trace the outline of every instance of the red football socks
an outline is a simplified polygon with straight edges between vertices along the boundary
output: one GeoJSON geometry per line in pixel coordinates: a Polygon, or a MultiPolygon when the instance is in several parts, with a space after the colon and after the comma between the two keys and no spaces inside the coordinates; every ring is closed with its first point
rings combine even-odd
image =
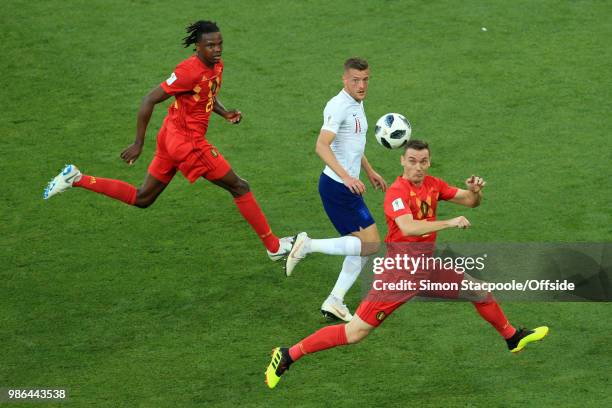
{"type": "Polygon", "coordinates": [[[321,329],[304,339],[289,349],[290,358],[295,362],[296,361],[306,354],[308,354],[320,351],[339,346],[348,344],[345,328],[345,324],[340,324],[338,325],[328,326],[321,329]]]}
{"type": "Polygon", "coordinates": [[[261,240],[268,251],[275,253],[279,250],[280,244],[278,237],[272,233],[268,223],[254,196],[251,192],[249,192],[239,197],[235,197],[234,200],[241,214],[248,222],[258,235],[261,240]]]}
{"type": "Polygon", "coordinates": [[[472,302],[483,319],[489,322],[499,333],[505,340],[511,337],[515,334],[516,330],[509,322],[497,302],[491,298],[490,300],[483,302],[472,302]]]}
{"type": "Polygon", "coordinates": [[[133,206],[136,200],[137,190],[134,186],[120,180],[110,179],[85,175],[82,175],[81,179],[73,184],[74,187],[81,187],[107,196],[118,200],[133,206]]]}

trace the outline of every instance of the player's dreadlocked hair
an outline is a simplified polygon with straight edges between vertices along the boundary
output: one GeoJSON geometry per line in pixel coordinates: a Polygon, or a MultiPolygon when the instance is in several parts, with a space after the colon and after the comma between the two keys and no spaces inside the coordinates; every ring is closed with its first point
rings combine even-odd
{"type": "Polygon", "coordinates": [[[220,32],[219,28],[215,22],[209,21],[200,20],[186,27],[187,36],[183,40],[184,47],[186,48],[193,44],[196,44],[202,34],[209,33],[220,32]]]}

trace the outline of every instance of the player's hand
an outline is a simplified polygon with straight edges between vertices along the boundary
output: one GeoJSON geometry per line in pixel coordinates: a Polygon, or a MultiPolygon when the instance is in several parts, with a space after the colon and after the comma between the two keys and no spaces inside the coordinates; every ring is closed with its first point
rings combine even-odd
{"type": "Polygon", "coordinates": [[[486,184],[486,183],[482,178],[478,176],[473,175],[467,179],[465,183],[469,191],[476,193],[478,193],[486,184]]]}
{"type": "Polygon", "coordinates": [[[449,220],[449,223],[451,227],[459,228],[462,229],[466,229],[470,227],[471,225],[467,218],[466,219],[464,216],[460,216],[449,220]]]}
{"type": "Polygon", "coordinates": [[[386,191],[387,187],[387,185],[383,177],[374,171],[373,171],[367,175],[371,183],[376,190],[380,189],[384,192],[386,191]]]}
{"type": "Polygon", "coordinates": [[[342,179],[345,186],[351,190],[354,194],[358,194],[360,195],[364,193],[365,191],[365,185],[358,178],[350,177],[352,176],[348,176],[342,179]]]}
{"type": "Polygon", "coordinates": [[[128,147],[122,152],[120,156],[122,160],[123,160],[130,165],[132,165],[139,157],[142,151],[142,145],[135,143],[128,147]]]}
{"type": "Polygon", "coordinates": [[[238,110],[230,110],[232,111],[227,111],[223,116],[226,120],[234,124],[239,124],[242,119],[242,113],[238,110]]]}

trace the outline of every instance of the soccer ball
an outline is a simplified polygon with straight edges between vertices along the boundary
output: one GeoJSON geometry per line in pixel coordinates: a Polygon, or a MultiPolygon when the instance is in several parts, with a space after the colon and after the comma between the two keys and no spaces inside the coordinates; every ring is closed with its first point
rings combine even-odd
{"type": "Polygon", "coordinates": [[[395,149],[404,146],[410,138],[411,134],[411,126],[408,120],[403,115],[396,113],[389,113],[384,115],[376,122],[375,131],[375,136],[378,142],[383,146],[389,149],[395,149]]]}

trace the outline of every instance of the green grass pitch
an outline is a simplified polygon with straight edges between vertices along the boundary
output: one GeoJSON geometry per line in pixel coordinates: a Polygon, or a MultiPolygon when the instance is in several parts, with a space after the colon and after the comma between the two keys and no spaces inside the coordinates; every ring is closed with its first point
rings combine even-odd
{"type": "MultiPolygon", "coordinates": [[[[119,153],[133,140],[137,110],[143,96],[167,77],[176,64],[191,53],[180,45],[184,26],[197,19],[215,19],[223,31],[225,71],[220,97],[227,107],[242,109],[244,122],[235,127],[214,116],[207,135],[251,186],[276,233],[286,236],[305,229],[314,237],[336,236],[319,202],[316,183],[323,165],[313,151],[325,102],[339,91],[342,61],[353,54],[369,59],[372,77],[366,107],[371,131],[377,118],[386,112],[401,111],[413,122],[413,135],[431,142],[435,174],[457,185],[474,172],[488,180],[483,206],[467,211],[442,203],[439,217],[466,214],[474,228],[440,233],[442,242],[612,242],[611,182],[612,144],[610,140],[612,3],[600,1],[357,1],[249,2],[146,1],[4,1],[1,20],[2,56],[0,133],[2,190],[0,197],[0,387],[68,387],[74,407],[325,406],[612,406],[610,383],[612,342],[609,303],[504,303],[505,312],[514,324],[551,326],[549,338],[514,357],[494,331],[478,318],[470,304],[414,302],[402,308],[364,343],[303,358],[272,391],[265,388],[263,373],[273,346],[291,344],[323,325],[318,309],[337,277],[342,258],[313,255],[287,280],[279,266],[269,262],[258,240],[236,210],[228,193],[202,180],[191,186],[179,174],[151,209],[139,210],[85,191],[71,191],[43,203],[42,188],[64,163],[73,162],[89,174],[120,179],[139,185],[145,174],[167,104],[156,107],[142,157],[132,168],[119,160],[119,153]]],[[[377,146],[371,132],[366,153],[373,166],[390,182],[401,172],[398,154],[377,146]]],[[[386,230],[382,209],[383,195],[370,187],[365,197],[383,234],[386,230]]],[[[361,293],[355,288],[346,301],[354,309],[361,293]]]]}

